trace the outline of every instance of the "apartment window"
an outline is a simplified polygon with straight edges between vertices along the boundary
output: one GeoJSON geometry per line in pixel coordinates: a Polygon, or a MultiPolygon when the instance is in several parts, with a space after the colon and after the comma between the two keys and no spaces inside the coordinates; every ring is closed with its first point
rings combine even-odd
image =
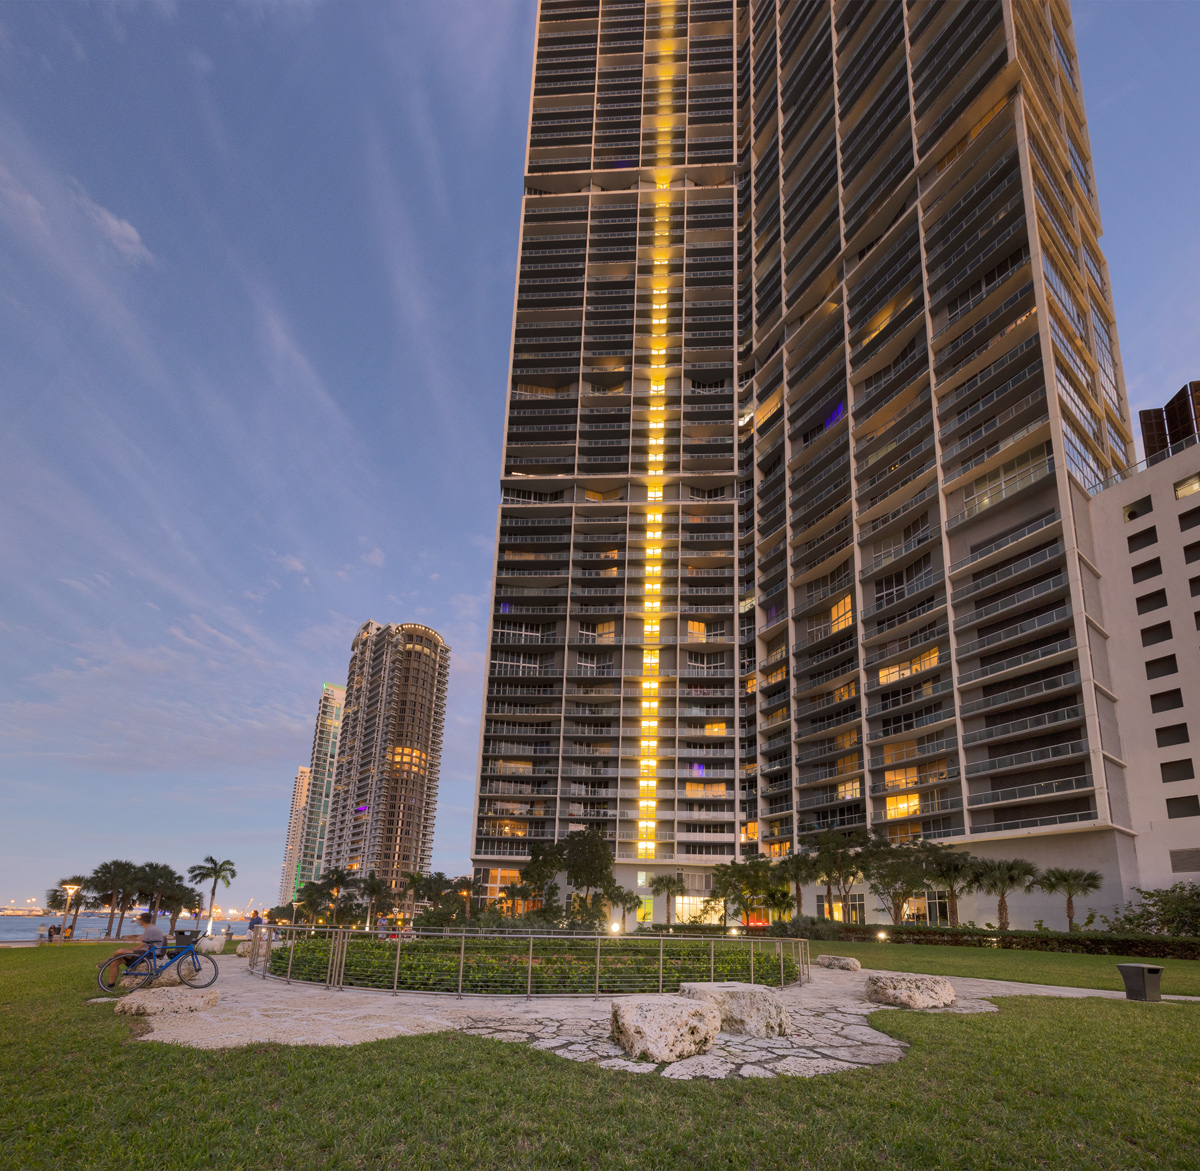
{"type": "Polygon", "coordinates": [[[1137,610],[1139,614],[1145,614],[1164,607],[1168,604],[1165,590],[1160,590],[1136,598],[1137,610]]]}
{"type": "Polygon", "coordinates": [[[1196,611],[1194,615],[1195,624],[1198,631],[1200,631],[1200,611],[1196,611]]]}
{"type": "Polygon", "coordinates": [[[1084,486],[1089,488],[1106,479],[1107,470],[1094,454],[1083,437],[1068,417],[1063,418],[1063,432],[1064,446],[1069,469],[1084,486]]]}
{"type": "Polygon", "coordinates": [[[1141,633],[1142,645],[1146,647],[1170,640],[1172,636],[1172,631],[1170,621],[1143,629],[1141,633]]]}
{"type": "Polygon", "coordinates": [[[1148,681],[1178,673],[1176,656],[1172,654],[1146,662],[1146,673],[1148,681]]]}
{"type": "Polygon", "coordinates": [[[1163,783],[1171,783],[1177,781],[1194,779],[1195,774],[1193,761],[1189,758],[1159,763],[1163,783]]]}
{"type": "Polygon", "coordinates": [[[1190,592],[1193,597],[1200,595],[1200,576],[1189,579],[1189,584],[1190,592]]]}
{"type": "Polygon", "coordinates": [[[1170,819],[1187,817],[1200,816],[1200,796],[1193,795],[1184,797],[1170,798],[1166,799],[1167,815],[1170,819]]]}
{"type": "Polygon", "coordinates": [[[1200,506],[1183,513],[1179,517],[1179,526],[1181,531],[1187,531],[1195,527],[1200,524],[1200,506]]]}
{"type": "MultiPolygon", "coordinates": [[[[1161,561],[1157,557],[1146,562],[1133,566],[1131,571],[1133,582],[1136,584],[1161,575],[1162,571],[1161,561]]],[[[1200,578],[1192,579],[1200,583],[1200,578]]],[[[1193,590],[1193,595],[1197,591],[1193,590]]]]}
{"type": "Polygon", "coordinates": [[[1126,523],[1140,518],[1145,515],[1153,511],[1153,504],[1151,496],[1146,496],[1126,506],[1123,511],[1126,523]]]}
{"type": "Polygon", "coordinates": [[[1184,707],[1181,690],[1177,688],[1170,690],[1150,695],[1152,711],[1156,713],[1184,707]]]}
{"type": "Polygon", "coordinates": [[[1157,543],[1156,525],[1148,528],[1132,535],[1127,538],[1129,552],[1133,553],[1157,543]]]}
{"type": "Polygon", "coordinates": [[[1180,499],[1194,494],[1200,491],[1200,474],[1194,474],[1174,484],[1174,491],[1176,499],[1180,499]]]}
{"type": "Polygon", "coordinates": [[[1195,542],[1184,547],[1185,562],[1190,564],[1200,560],[1200,542],[1195,542]]]}
{"type": "Polygon", "coordinates": [[[1156,740],[1158,747],[1162,748],[1190,742],[1187,723],[1183,723],[1156,729],[1156,740]]]}
{"type": "Polygon", "coordinates": [[[1200,871],[1200,848],[1186,848],[1188,849],[1173,850],[1169,851],[1172,873],[1188,873],[1200,871]]]}

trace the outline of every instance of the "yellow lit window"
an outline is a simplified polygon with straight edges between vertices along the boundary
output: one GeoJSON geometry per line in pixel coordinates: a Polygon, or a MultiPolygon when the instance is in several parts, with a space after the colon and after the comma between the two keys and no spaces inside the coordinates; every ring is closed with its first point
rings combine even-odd
{"type": "Polygon", "coordinates": [[[786,665],[777,668],[767,675],[764,682],[769,685],[786,677],[787,671],[786,665]]]}
{"type": "Polygon", "coordinates": [[[878,675],[879,684],[888,684],[910,676],[938,665],[939,659],[938,647],[934,647],[909,661],[896,664],[880,669],[878,675]]]}
{"type": "Polygon", "coordinates": [[[656,800],[640,800],[639,805],[640,814],[643,818],[652,817],[656,810],[656,800]]]}
{"type": "Polygon", "coordinates": [[[914,766],[886,770],[884,774],[884,785],[886,789],[906,788],[919,783],[918,769],[914,766]]]}
{"type": "Polygon", "coordinates": [[[643,732],[656,732],[658,727],[658,723],[657,719],[643,719],[641,722],[643,732]]]}
{"type": "MultiPolygon", "coordinates": [[[[653,859],[655,855],[655,842],[638,842],[638,859],[653,859]]],[[[642,907],[638,911],[638,921],[650,922],[652,915],[652,899],[644,898],[642,907]]]]}
{"type": "MultiPolygon", "coordinates": [[[[661,563],[656,565],[646,565],[645,569],[648,575],[661,575],[662,571],[661,563]]],[[[649,589],[649,582],[647,587],[649,589]]]]}
{"type": "Polygon", "coordinates": [[[695,621],[689,620],[687,626],[689,639],[697,639],[701,641],[705,641],[707,630],[706,622],[701,621],[695,621]]]}
{"type": "Polygon", "coordinates": [[[660,609],[660,602],[657,600],[646,600],[644,603],[644,607],[647,612],[658,612],[660,609]]]}
{"type": "Polygon", "coordinates": [[[751,821],[744,824],[741,831],[741,842],[758,841],[758,825],[757,821],[751,821]]]}
{"type": "Polygon", "coordinates": [[[644,838],[654,839],[656,822],[652,820],[639,820],[638,828],[639,832],[639,838],[644,838]]]}
{"type": "Polygon", "coordinates": [[[856,746],[859,742],[859,730],[855,728],[839,734],[835,737],[835,747],[839,750],[856,746]]]}
{"type": "Polygon", "coordinates": [[[841,687],[836,689],[832,694],[834,702],[840,702],[847,699],[852,698],[857,694],[857,680],[851,680],[841,687]]]}
{"type": "Polygon", "coordinates": [[[641,754],[644,756],[655,756],[657,753],[657,739],[643,739],[641,742],[641,754]]]}
{"type": "Polygon", "coordinates": [[[662,487],[652,488],[648,489],[648,499],[657,501],[662,499],[662,487]]]}
{"type": "Polygon", "coordinates": [[[891,797],[886,798],[886,811],[888,819],[917,815],[920,811],[920,795],[912,794],[891,797]]]}
{"type": "Polygon", "coordinates": [[[661,593],[661,582],[647,582],[644,586],[645,592],[649,594],[656,594],[661,593]]]}
{"type": "Polygon", "coordinates": [[[916,754],[916,740],[906,740],[883,745],[883,760],[885,764],[900,762],[909,759],[916,754]]]}
{"type": "Polygon", "coordinates": [[[852,606],[850,594],[836,602],[831,611],[831,620],[832,632],[837,632],[851,625],[853,621],[852,606]]]}
{"type": "Polygon", "coordinates": [[[722,736],[726,735],[726,724],[722,722],[705,723],[705,734],[713,736],[722,736]]]}
{"type": "Polygon", "coordinates": [[[752,677],[745,682],[744,688],[745,694],[752,694],[756,692],[757,688],[757,682],[756,678],[752,677]]]}
{"type": "Polygon", "coordinates": [[[642,707],[643,713],[654,715],[658,709],[658,700],[644,700],[642,702],[642,707]]]}
{"type": "Polygon", "coordinates": [[[837,798],[840,800],[846,800],[858,798],[861,794],[860,783],[856,780],[852,781],[840,782],[837,787],[837,798]]]}

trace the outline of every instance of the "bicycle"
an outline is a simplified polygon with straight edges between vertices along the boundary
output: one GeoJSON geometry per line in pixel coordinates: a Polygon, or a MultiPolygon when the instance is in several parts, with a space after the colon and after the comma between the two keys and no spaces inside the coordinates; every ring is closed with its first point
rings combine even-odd
{"type": "Polygon", "coordinates": [[[97,977],[101,990],[108,995],[120,995],[140,989],[160,976],[174,964],[181,983],[193,988],[206,988],[216,981],[219,971],[216,962],[208,954],[197,952],[194,941],[185,944],[169,945],[160,949],[166,962],[159,965],[157,950],[152,947],[135,957],[119,956],[112,957],[101,967],[97,977]]]}

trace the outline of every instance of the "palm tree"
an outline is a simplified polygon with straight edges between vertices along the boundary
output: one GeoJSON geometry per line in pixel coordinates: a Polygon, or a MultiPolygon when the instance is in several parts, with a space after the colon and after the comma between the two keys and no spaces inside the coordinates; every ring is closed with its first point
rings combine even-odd
{"type": "Polygon", "coordinates": [[[146,862],[139,868],[148,893],[153,899],[153,905],[148,909],[156,921],[164,894],[174,886],[182,883],[182,876],[176,873],[168,864],[146,862]]]}
{"type": "Polygon", "coordinates": [[[780,918],[792,911],[795,906],[795,898],[786,884],[782,886],[774,886],[766,892],[763,898],[763,905],[769,912],[773,912],[780,918]]]}
{"type": "Polygon", "coordinates": [[[161,904],[162,910],[170,916],[168,935],[175,932],[178,920],[183,911],[203,904],[204,897],[202,893],[186,885],[178,875],[178,881],[162,891],[161,904]]]}
{"type": "Polygon", "coordinates": [[[655,896],[666,896],[667,900],[666,909],[666,921],[669,926],[672,921],[673,900],[686,894],[686,888],[683,878],[673,874],[662,873],[657,875],[650,881],[649,888],[655,896]]]}
{"type": "Polygon", "coordinates": [[[508,904],[510,916],[516,917],[516,905],[518,901],[524,902],[530,900],[531,892],[529,887],[519,882],[513,882],[499,888],[499,896],[508,904]]]}
{"type": "Polygon", "coordinates": [[[820,874],[820,867],[815,855],[808,853],[790,853],[774,865],[779,877],[793,884],[795,908],[798,916],[803,914],[802,886],[815,881],[820,874]]]}
{"type": "Polygon", "coordinates": [[[1074,930],[1074,898],[1078,895],[1089,895],[1100,889],[1103,884],[1103,876],[1099,871],[1055,867],[1045,870],[1035,883],[1048,894],[1057,893],[1066,895],[1066,913],[1069,932],[1074,930]]]}
{"type": "Polygon", "coordinates": [[[607,894],[611,905],[620,909],[621,913],[621,929],[623,934],[626,930],[626,917],[629,912],[637,912],[641,906],[642,898],[636,891],[618,886],[614,886],[607,894]]]}
{"type": "Polygon", "coordinates": [[[316,923],[318,913],[326,907],[328,900],[327,895],[320,883],[309,882],[304,884],[297,893],[297,903],[308,915],[310,924],[316,923]]]}
{"type": "Polygon", "coordinates": [[[188,871],[188,879],[192,882],[212,882],[209,900],[209,920],[205,935],[211,935],[214,917],[215,895],[218,883],[222,883],[228,889],[231,879],[236,878],[236,870],[232,860],[220,860],[210,855],[205,857],[201,864],[191,866],[188,871]]]}
{"type": "Polygon", "coordinates": [[[114,918],[117,909],[120,893],[125,886],[134,880],[137,868],[130,860],[111,860],[96,867],[89,879],[89,884],[97,893],[109,895],[109,914],[105,938],[111,938],[114,918]]]}
{"type": "Polygon", "coordinates": [[[972,885],[974,889],[997,897],[998,928],[1007,932],[1010,926],[1007,898],[1009,893],[1019,888],[1030,890],[1037,882],[1040,873],[1034,864],[1024,859],[980,859],[972,885]]]}
{"type": "Polygon", "coordinates": [[[958,901],[961,896],[971,890],[980,860],[965,851],[955,849],[938,843],[922,842],[921,846],[926,874],[934,880],[939,888],[944,889],[947,895],[949,927],[956,929],[959,925],[958,901]]]}
{"type": "Polygon", "coordinates": [[[374,923],[374,913],[377,906],[382,914],[387,914],[394,896],[390,884],[385,880],[378,877],[373,869],[359,883],[359,894],[368,899],[367,925],[369,929],[374,923]]]}

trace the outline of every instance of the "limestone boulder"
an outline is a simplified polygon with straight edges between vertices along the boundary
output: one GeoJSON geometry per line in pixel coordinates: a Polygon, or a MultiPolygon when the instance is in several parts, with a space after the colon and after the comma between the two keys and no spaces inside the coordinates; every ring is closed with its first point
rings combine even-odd
{"type": "Polygon", "coordinates": [[[682,996],[651,995],[620,998],[612,1002],[611,1037],[632,1058],[644,1057],[654,1062],[673,1062],[709,1051],[721,1027],[720,1011],[713,1002],[682,996]]]}
{"type": "Polygon", "coordinates": [[[180,988],[144,989],[129,994],[116,1003],[115,1012],[120,1015],[153,1016],[162,1014],[194,1012],[213,1007],[218,1003],[219,993],[216,989],[194,990],[180,988]]]}
{"type": "Polygon", "coordinates": [[[953,986],[948,980],[937,976],[904,974],[894,975],[872,973],[868,976],[866,986],[866,999],[873,1003],[913,1009],[929,1009],[947,1007],[955,1003],[955,994],[953,986]]]}
{"type": "Polygon", "coordinates": [[[238,943],[236,947],[236,955],[240,957],[249,957],[253,945],[252,941],[244,941],[238,943]]]}
{"type": "Polygon", "coordinates": [[[778,992],[772,988],[740,982],[701,982],[680,984],[680,996],[713,1004],[721,1015],[721,1032],[757,1037],[786,1036],[789,1031],[789,1017],[778,992]]]}
{"type": "Polygon", "coordinates": [[[861,971],[861,965],[858,959],[851,957],[828,955],[822,955],[818,957],[818,965],[827,969],[854,971],[861,971]]]}

